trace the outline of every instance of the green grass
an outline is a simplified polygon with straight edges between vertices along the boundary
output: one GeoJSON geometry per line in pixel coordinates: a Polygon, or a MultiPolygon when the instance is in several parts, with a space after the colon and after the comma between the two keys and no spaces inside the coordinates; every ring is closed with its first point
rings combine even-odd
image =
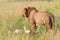
{"type": "Polygon", "coordinates": [[[55,8],[58,9],[60,9],[60,2],[56,4],[55,3],[55,8]]]}
{"type": "MultiPolygon", "coordinates": [[[[31,36],[24,33],[19,33],[19,34],[12,34],[8,32],[10,30],[11,32],[14,32],[15,29],[20,29],[23,30],[23,26],[25,25],[29,29],[30,28],[30,25],[27,18],[19,17],[16,16],[16,19],[12,16],[13,18],[11,18],[9,16],[5,16],[9,14],[0,15],[0,40],[40,40],[41,39],[41,40],[48,40],[49,37],[48,37],[48,35],[47,35],[48,33],[45,31],[46,30],[46,28],[44,28],[44,26],[40,26],[36,29],[36,32],[37,34],[34,35],[30,37],[31,36]],[[45,35],[45,38],[44,38],[45,35]],[[18,20],[16,21],[16,20],[18,20]],[[47,35],[47,36],[46,36],[47,35]]],[[[58,15],[56,16],[56,26],[57,26],[57,28],[60,28],[60,25],[59,25],[60,24],[60,17],[58,17],[58,15]]]]}
{"type": "MultiPolygon", "coordinates": [[[[21,17],[21,16],[15,15],[17,12],[15,13],[15,11],[13,11],[13,10],[16,10],[15,9],[9,6],[7,7],[6,5],[5,7],[2,7],[3,10],[3,12],[0,14],[0,40],[53,40],[53,36],[54,34],[52,33],[51,35],[50,33],[46,32],[46,27],[42,25],[39,25],[39,27],[38,26],[35,32],[37,33],[34,35],[31,36],[29,34],[26,34],[24,32],[21,32],[16,34],[13,34],[14,31],[17,29],[23,30],[23,28],[25,26],[27,27],[27,29],[30,29],[31,26],[30,26],[30,24],[28,20],[26,17],[21,17]],[[10,7],[10,9],[12,9],[12,11],[10,10],[10,11],[5,12],[6,11],[6,9],[9,10],[9,7],[10,7]],[[11,31],[12,33],[8,32],[11,31]],[[11,15],[10,13],[12,13],[11,15]],[[14,12],[15,14],[13,14],[14,12]],[[5,8],[7,8],[5,9],[5,8]]],[[[46,7],[46,11],[48,11],[48,12],[52,12],[54,15],[55,16],[55,25],[57,29],[59,29],[60,30],[60,15],[59,15],[59,12],[58,12],[59,10],[55,8],[52,9],[52,8],[46,7]],[[57,10],[58,10],[58,11],[57,10]]],[[[60,37],[60,31],[56,32],[56,35],[55,35],[55,40],[60,40],[59,36],[60,37]],[[58,37],[58,38],[57,38],[58,37]]],[[[39,7],[38,7],[39,8],[39,7]]]]}

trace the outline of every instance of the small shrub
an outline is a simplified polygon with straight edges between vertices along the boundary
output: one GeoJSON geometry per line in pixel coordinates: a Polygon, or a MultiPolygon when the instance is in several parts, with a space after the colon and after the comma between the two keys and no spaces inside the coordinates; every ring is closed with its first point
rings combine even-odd
{"type": "Polygon", "coordinates": [[[45,9],[45,11],[53,13],[57,13],[56,10],[48,7],[45,9]]]}
{"type": "Polygon", "coordinates": [[[55,8],[58,9],[60,9],[60,3],[56,3],[58,4],[55,4],[55,8]]]}
{"type": "Polygon", "coordinates": [[[27,18],[23,17],[19,17],[19,20],[17,22],[18,28],[23,29],[24,26],[26,26],[29,30],[30,26],[30,25],[27,18]]]}

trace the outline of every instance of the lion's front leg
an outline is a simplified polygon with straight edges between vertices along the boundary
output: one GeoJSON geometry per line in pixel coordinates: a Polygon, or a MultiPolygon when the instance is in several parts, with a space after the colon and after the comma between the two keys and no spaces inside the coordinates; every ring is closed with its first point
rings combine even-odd
{"type": "Polygon", "coordinates": [[[31,34],[34,34],[35,32],[36,26],[33,20],[30,20],[31,28],[31,34]]]}
{"type": "Polygon", "coordinates": [[[35,32],[35,28],[36,30],[35,25],[36,24],[32,24],[31,27],[31,34],[34,34],[35,32]]]}

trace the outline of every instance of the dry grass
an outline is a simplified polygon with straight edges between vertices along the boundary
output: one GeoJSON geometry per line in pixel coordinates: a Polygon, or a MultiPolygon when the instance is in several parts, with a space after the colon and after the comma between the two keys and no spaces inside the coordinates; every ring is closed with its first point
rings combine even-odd
{"type": "Polygon", "coordinates": [[[60,11],[59,11],[60,9],[57,9],[55,8],[55,4],[57,4],[58,2],[46,2],[44,1],[44,2],[38,2],[38,1],[36,1],[34,2],[33,0],[32,2],[2,2],[0,3],[0,40],[60,40],[60,30],[58,28],[60,28],[60,23],[59,22],[60,22],[60,19],[59,18],[60,18],[60,11]],[[56,26],[57,30],[56,29],[54,31],[56,30],[56,33],[54,34],[53,32],[49,33],[42,29],[41,29],[41,32],[36,34],[36,35],[30,36],[29,34],[26,34],[24,32],[20,32],[16,34],[13,34],[13,32],[15,31],[15,29],[20,29],[23,30],[23,24],[27,26],[27,28],[30,28],[29,24],[30,25],[27,19],[26,20],[23,18],[19,16],[21,15],[22,12],[22,10],[24,7],[33,6],[33,7],[36,7],[39,11],[45,11],[46,8],[48,7],[56,11],[53,12],[54,15],[55,15],[55,18],[56,20],[55,21],[56,21],[55,27],[56,26]],[[18,21],[19,19],[20,21],[18,21]],[[25,22],[26,24],[24,24],[25,22]],[[19,22],[17,23],[17,22],[19,22]],[[21,20],[20,20],[21,19],[21,20]],[[28,27],[29,26],[29,27],[28,27]],[[11,32],[10,32],[11,31],[11,32]]]}

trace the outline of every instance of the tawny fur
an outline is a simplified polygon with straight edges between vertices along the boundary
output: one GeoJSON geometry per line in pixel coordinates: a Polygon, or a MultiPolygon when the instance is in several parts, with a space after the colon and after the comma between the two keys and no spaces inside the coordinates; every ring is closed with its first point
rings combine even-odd
{"type": "Polygon", "coordinates": [[[55,23],[54,19],[54,15],[52,13],[43,11],[44,12],[38,12],[38,10],[34,7],[26,7],[28,8],[24,8],[22,15],[22,16],[26,16],[28,19],[31,25],[31,28],[32,32],[36,30],[34,29],[39,26],[40,22],[41,24],[45,24],[47,27],[47,29],[52,29],[53,25],[54,27],[54,21],[55,23]]]}

